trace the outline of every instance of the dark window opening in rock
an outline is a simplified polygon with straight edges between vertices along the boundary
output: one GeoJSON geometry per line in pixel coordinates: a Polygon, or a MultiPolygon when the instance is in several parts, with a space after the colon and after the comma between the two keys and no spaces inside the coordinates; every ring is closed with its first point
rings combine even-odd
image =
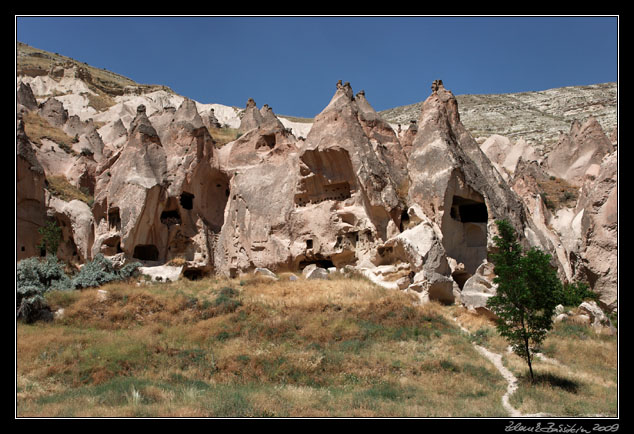
{"type": "Polygon", "coordinates": [[[461,291],[462,290],[466,282],[471,276],[471,274],[467,272],[463,271],[457,271],[453,273],[452,272],[452,277],[459,287],[461,291]]]}
{"type": "Polygon", "coordinates": [[[313,240],[311,239],[307,239],[306,242],[306,249],[312,249],[313,247],[313,240]]]}
{"type": "Polygon", "coordinates": [[[401,219],[399,227],[399,228],[402,233],[404,229],[408,226],[410,218],[409,220],[409,217],[408,210],[406,209],[402,211],[401,215],[401,219]]]}
{"type": "Polygon", "coordinates": [[[469,222],[476,223],[486,223],[488,219],[488,214],[486,204],[482,202],[478,202],[470,199],[463,198],[458,196],[454,196],[450,213],[450,216],[455,220],[465,223],[469,222]]]}
{"type": "Polygon", "coordinates": [[[256,145],[256,149],[263,147],[273,148],[275,145],[276,141],[275,134],[266,134],[268,135],[263,135],[257,140],[256,145]]]}
{"type": "Polygon", "coordinates": [[[134,249],[133,257],[140,260],[153,261],[157,261],[159,256],[158,248],[154,245],[137,245],[134,249]]]}
{"type": "Polygon", "coordinates": [[[193,209],[193,203],[194,195],[190,193],[184,192],[180,195],[180,203],[183,208],[187,210],[189,210],[193,209]]]}
{"type": "Polygon", "coordinates": [[[40,257],[45,257],[46,255],[46,249],[44,247],[40,247],[40,257]]]}
{"type": "Polygon", "coordinates": [[[189,280],[194,280],[192,281],[203,279],[204,275],[203,271],[198,269],[188,269],[183,272],[183,276],[189,280]]]}
{"type": "Polygon", "coordinates": [[[168,225],[168,226],[176,224],[181,224],[181,218],[179,212],[176,210],[171,210],[167,211],[167,210],[162,212],[160,217],[161,223],[168,225]]]}
{"type": "Polygon", "coordinates": [[[311,260],[306,260],[300,261],[299,265],[299,269],[302,270],[307,266],[312,264],[316,264],[318,267],[326,269],[333,267],[334,267],[334,263],[329,259],[313,259],[311,260]]]}
{"type": "Polygon", "coordinates": [[[21,246],[21,251],[24,252],[25,250],[25,246],[21,246]]]}
{"type": "Polygon", "coordinates": [[[110,208],[108,211],[108,218],[109,228],[114,229],[120,229],[121,223],[119,208],[110,208]]]}

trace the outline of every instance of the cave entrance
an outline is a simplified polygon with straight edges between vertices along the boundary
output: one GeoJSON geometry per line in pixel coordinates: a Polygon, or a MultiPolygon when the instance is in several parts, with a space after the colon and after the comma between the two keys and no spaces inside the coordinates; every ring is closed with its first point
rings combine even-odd
{"type": "Polygon", "coordinates": [[[403,232],[409,225],[410,220],[407,208],[402,211],[400,221],[399,228],[400,232],[403,232]]]}
{"type": "Polygon", "coordinates": [[[186,279],[194,281],[202,279],[204,275],[203,271],[199,269],[188,269],[183,272],[183,277],[188,278],[186,279]]]}
{"type": "Polygon", "coordinates": [[[462,290],[467,280],[472,276],[470,273],[463,271],[456,271],[452,273],[452,277],[461,290],[462,290]]]}
{"type": "Polygon", "coordinates": [[[108,219],[109,229],[121,230],[121,224],[120,213],[119,208],[113,207],[111,207],[108,211],[108,219]]]}
{"type": "Polygon", "coordinates": [[[457,196],[453,196],[453,199],[450,214],[453,219],[465,223],[487,223],[488,219],[488,215],[487,208],[485,203],[457,196]]]}
{"type": "Polygon", "coordinates": [[[300,261],[298,268],[302,270],[307,266],[313,264],[314,264],[321,268],[327,269],[335,266],[331,259],[316,259],[306,260],[308,259],[300,261]]]}
{"type": "Polygon", "coordinates": [[[193,208],[193,200],[195,196],[193,194],[185,192],[182,192],[180,196],[180,203],[183,209],[190,210],[194,209],[193,208]]]}
{"type": "Polygon", "coordinates": [[[258,149],[262,147],[265,147],[271,149],[275,147],[276,141],[276,139],[275,134],[264,134],[259,137],[256,143],[255,148],[258,149]]]}
{"type": "Polygon", "coordinates": [[[448,256],[463,264],[464,270],[468,275],[458,273],[453,277],[459,286],[463,285],[469,275],[473,275],[478,267],[487,257],[487,233],[488,213],[487,206],[482,196],[474,191],[470,191],[464,196],[455,195],[451,196],[451,204],[448,215],[444,216],[442,225],[443,239],[443,245],[448,256]]]}
{"type": "Polygon", "coordinates": [[[140,260],[151,261],[157,261],[159,257],[159,253],[158,248],[154,245],[151,244],[147,245],[139,245],[135,246],[134,250],[133,257],[140,260]]]}
{"type": "Polygon", "coordinates": [[[177,224],[181,224],[181,220],[180,213],[176,210],[166,210],[161,213],[160,219],[161,223],[162,223],[169,226],[172,225],[177,224]]]}

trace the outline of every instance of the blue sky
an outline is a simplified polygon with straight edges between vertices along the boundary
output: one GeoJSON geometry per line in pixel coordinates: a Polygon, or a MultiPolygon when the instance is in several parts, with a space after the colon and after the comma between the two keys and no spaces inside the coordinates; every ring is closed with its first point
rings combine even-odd
{"type": "Polygon", "coordinates": [[[16,39],[37,48],[61,54],[121,74],[143,84],[165,84],[178,93],[203,103],[216,103],[244,107],[248,98],[253,98],[259,107],[268,103],[277,114],[313,117],[325,107],[334,93],[337,80],[349,81],[354,91],[365,90],[367,99],[377,111],[424,100],[429,94],[432,81],[439,78],[455,94],[505,93],[544,90],[557,87],[618,81],[618,18],[613,16],[581,17],[331,17],[103,17],[42,17],[16,16],[16,39]]]}

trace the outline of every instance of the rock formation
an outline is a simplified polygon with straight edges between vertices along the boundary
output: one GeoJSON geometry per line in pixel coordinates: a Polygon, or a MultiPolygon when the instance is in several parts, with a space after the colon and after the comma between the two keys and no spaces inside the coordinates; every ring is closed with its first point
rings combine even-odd
{"type": "Polygon", "coordinates": [[[594,117],[590,117],[585,122],[573,121],[569,134],[562,134],[557,143],[546,159],[547,171],[555,176],[566,180],[576,185],[581,185],[587,172],[591,174],[601,163],[604,156],[612,152],[614,148],[610,140],[594,117]]]}
{"type": "Polygon", "coordinates": [[[46,219],[45,187],[46,183],[45,171],[37,159],[32,145],[25,133],[23,120],[19,118],[17,124],[16,144],[17,149],[16,166],[16,236],[17,240],[16,255],[18,260],[33,256],[39,256],[41,252],[38,247],[41,237],[37,230],[45,225],[46,219]]]}
{"type": "MultiPolygon", "coordinates": [[[[528,142],[493,135],[480,146],[461,122],[457,98],[436,79],[416,121],[397,133],[372,107],[363,90],[354,95],[350,83],[338,82],[331,100],[315,118],[304,141],[297,139],[266,103],[260,110],[250,98],[239,122],[239,138],[219,148],[209,131],[222,127],[212,107],[159,90],[132,86],[119,89],[117,103],[94,114],[89,110],[67,109],[61,99],[43,97],[58,85],[68,89],[84,89],[95,80],[84,70],[57,64],[45,79],[22,82],[16,88],[19,114],[32,112],[75,139],[68,150],[46,137],[35,147],[26,135],[23,122],[19,120],[16,134],[17,245],[18,259],[40,255],[38,230],[51,218],[62,226],[63,240],[58,252],[61,258],[79,265],[99,253],[125,260],[142,260],[149,266],[166,266],[173,260],[180,264],[177,272],[191,279],[214,273],[231,276],[267,269],[271,273],[304,271],[306,275],[325,278],[327,269],[355,269],[382,286],[415,293],[421,301],[457,302],[481,310],[494,292],[492,265],[487,261],[497,229],[494,221],[504,218],[512,223],[525,246],[537,246],[550,253],[564,281],[585,280],[601,295],[601,305],[614,309],[617,305],[617,178],[615,146],[594,119],[573,123],[569,134],[563,135],[551,153],[541,157],[528,142]],[[554,176],[570,181],[580,188],[575,208],[547,209],[539,183],[554,176]],[[46,178],[61,177],[95,197],[93,202],[64,201],[45,190],[46,178]]],[[[222,121],[238,128],[237,110],[220,111],[222,121]]]]}

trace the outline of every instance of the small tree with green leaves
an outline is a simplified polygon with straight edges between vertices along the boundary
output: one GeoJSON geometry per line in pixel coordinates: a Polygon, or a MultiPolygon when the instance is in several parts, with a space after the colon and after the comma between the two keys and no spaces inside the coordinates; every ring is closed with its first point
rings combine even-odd
{"type": "Polygon", "coordinates": [[[44,226],[38,229],[38,231],[43,238],[37,248],[44,249],[48,254],[55,255],[59,246],[61,242],[62,236],[62,231],[61,229],[55,220],[49,220],[44,226]]]}
{"type": "Polygon", "coordinates": [[[491,260],[495,266],[494,270],[496,275],[494,282],[498,285],[496,295],[489,299],[488,306],[497,316],[497,328],[500,334],[510,342],[515,353],[527,361],[531,378],[534,383],[534,375],[532,367],[532,355],[535,349],[544,339],[553,326],[553,314],[561,299],[562,285],[555,270],[550,264],[551,256],[534,247],[524,252],[518,241],[515,230],[507,220],[496,221],[500,235],[494,238],[497,252],[491,255],[491,260]]]}

